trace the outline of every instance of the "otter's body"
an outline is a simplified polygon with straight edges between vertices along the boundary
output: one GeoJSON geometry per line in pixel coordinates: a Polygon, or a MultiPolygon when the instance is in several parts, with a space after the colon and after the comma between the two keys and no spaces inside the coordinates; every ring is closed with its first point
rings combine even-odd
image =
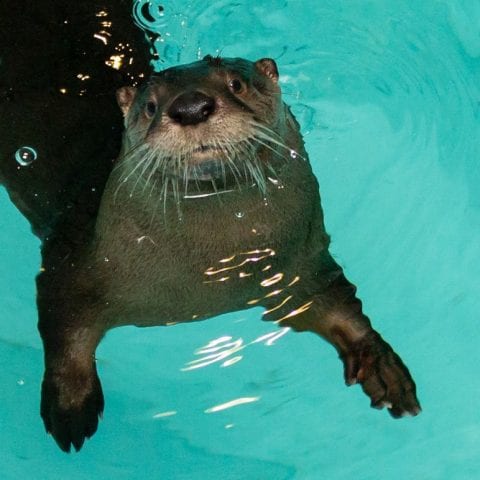
{"type": "Polygon", "coordinates": [[[136,178],[132,178],[119,189],[120,172],[112,175],[107,185],[96,226],[96,237],[91,258],[108,278],[106,297],[119,322],[144,326],[191,320],[248,307],[250,302],[278,288],[278,283],[263,288],[261,282],[280,272],[284,275],[282,285],[300,275],[306,282],[312,270],[310,261],[319,261],[318,252],[328,247],[327,236],[321,231],[311,231],[310,225],[318,213],[318,187],[309,165],[304,159],[293,160],[278,176],[283,188],[271,185],[263,195],[255,188],[184,199],[179,213],[171,198],[164,211],[163,204],[139,192],[130,197],[130,192],[135,189],[136,178]],[[309,247],[313,242],[317,247],[316,258],[311,258],[309,247]]]}
{"type": "Polygon", "coordinates": [[[345,365],[346,384],[360,383],[376,408],[387,407],[394,417],[418,413],[420,409],[415,393],[415,385],[402,361],[372,328],[355,294],[355,289],[328,252],[329,239],[324,226],[317,182],[311,171],[298,125],[281,98],[277,69],[273,60],[263,59],[254,63],[240,59],[206,58],[200,62],[165,70],[138,89],[124,87],[116,95],[126,124],[122,152],[106,184],[98,213],[90,216],[91,229],[79,232],[74,211],[44,244],[42,272],[38,278],[39,327],[44,344],[46,369],[42,390],[41,411],[46,427],[63,450],[80,449],[85,438],[94,434],[103,406],[103,396],[94,361],[95,350],[106,330],[121,325],[149,326],[198,320],[222,313],[257,306],[266,308],[262,318],[299,331],[308,330],[321,335],[336,348],[345,365]]]}

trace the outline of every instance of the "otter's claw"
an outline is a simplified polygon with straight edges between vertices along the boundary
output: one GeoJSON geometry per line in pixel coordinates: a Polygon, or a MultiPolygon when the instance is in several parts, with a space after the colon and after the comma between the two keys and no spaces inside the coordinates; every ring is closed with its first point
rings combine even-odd
{"type": "Polygon", "coordinates": [[[47,432],[51,434],[61,449],[68,453],[72,445],[77,452],[81,449],[86,438],[90,437],[97,431],[98,419],[102,414],[104,406],[104,400],[101,385],[96,372],[86,377],[78,376],[60,376],[46,373],[42,385],[41,414],[47,432]]]}
{"type": "Polygon", "coordinates": [[[371,331],[360,340],[353,344],[347,352],[341,355],[344,364],[345,380],[347,385],[352,385],[360,382],[364,391],[370,398],[372,407],[380,409],[386,407],[391,415],[395,418],[406,416],[414,416],[420,413],[421,408],[416,395],[416,386],[407,368],[399,357],[377,332],[371,331]]]}

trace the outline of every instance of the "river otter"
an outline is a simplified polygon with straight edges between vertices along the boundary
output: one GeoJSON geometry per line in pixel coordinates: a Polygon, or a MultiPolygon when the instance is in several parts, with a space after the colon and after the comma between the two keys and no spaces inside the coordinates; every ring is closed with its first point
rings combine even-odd
{"type": "Polygon", "coordinates": [[[125,87],[117,91],[117,100],[124,117],[125,129],[121,154],[106,183],[98,212],[80,208],[71,212],[42,243],[42,270],[37,279],[39,327],[45,350],[45,374],[42,387],[41,414],[46,427],[63,451],[81,448],[85,439],[93,435],[105,404],[94,358],[96,347],[107,330],[123,325],[149,326],[200,320],[211,316],[256,305],[264,307],[263,319],[300,331],[311,330],[330,342],[337,350],[343,362],[346,384],[360,383],[374,408],[386,407],[393,417],[418,414],[420,409],[413,380],[400,358],[372,327],[351,284],[328,252],[329,238],[325,230],[317,182],[312,173],[298,125],[289,108],[282,101],[275,61],[265,58],[256,62],[207,56],[199,62],[167,69],[152,77],[141,88],[125,87]],[[92,228],[79,228],[88,219],[92,228]]]}

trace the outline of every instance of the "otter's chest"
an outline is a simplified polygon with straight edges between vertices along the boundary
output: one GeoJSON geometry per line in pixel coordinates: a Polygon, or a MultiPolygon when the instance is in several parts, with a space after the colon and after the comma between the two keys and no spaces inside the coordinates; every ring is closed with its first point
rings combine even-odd
{"type": "Polygon", "coordinates": [[[224,311],[247,307],[249,301],[264,293],[265,282],[275,284],[275,278],[294,276],[295,260],[308,236],[310,221],[308,204],[303,204],[300,197],[290,209],[273,195],[267,201],[257,195],[249,199],[220,197],[184,200],[180,211],[170,205],[160,211],[152,212],[151,207],[140,202],[125,202],[120,210],[107,200],[103,203],[97,225],[97,237],[93,254],[106,273],[111,290],[110,297],[115,296],[124,303],[126,309],[161,309],[171,319],[208,315],[224,311]]]}

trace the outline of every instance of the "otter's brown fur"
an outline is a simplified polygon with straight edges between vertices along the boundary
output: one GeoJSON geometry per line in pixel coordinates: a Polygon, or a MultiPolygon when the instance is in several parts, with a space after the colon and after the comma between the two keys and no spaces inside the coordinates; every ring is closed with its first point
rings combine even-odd
{"type": "Polygon", "coordinates": [[[307,159],[297,122],[282,100],[275,61],[265,58],[254,63],[241,59],[223,59],[207,56],[204,60],[162,71],[138,90],[123,87],[116,96],[125,118],[123,151],[105,186],[93,237],[79,242],[61,235],[43,245],[43,271],[38,278],[39,325],[44,344],[46,368],[42,393],[42,414],[46,427],[64,451],[72,445],[78,450],[95,431],[103,406],[103,396],[94,361],[95,350],[105,332],[112,327],[129,324],[148,326],[195,320],[256,305],[265,307],[264,319],[298,330],[309,330],[322,336],[336,348],[345,365],[346,384],[360,383],[376,408],[387,407],[394,417],[420,412],[413,381],[400,358],[370,325],[354,289],[328,251],[329,238],[325,230],[317,183],[307,159]]]}

